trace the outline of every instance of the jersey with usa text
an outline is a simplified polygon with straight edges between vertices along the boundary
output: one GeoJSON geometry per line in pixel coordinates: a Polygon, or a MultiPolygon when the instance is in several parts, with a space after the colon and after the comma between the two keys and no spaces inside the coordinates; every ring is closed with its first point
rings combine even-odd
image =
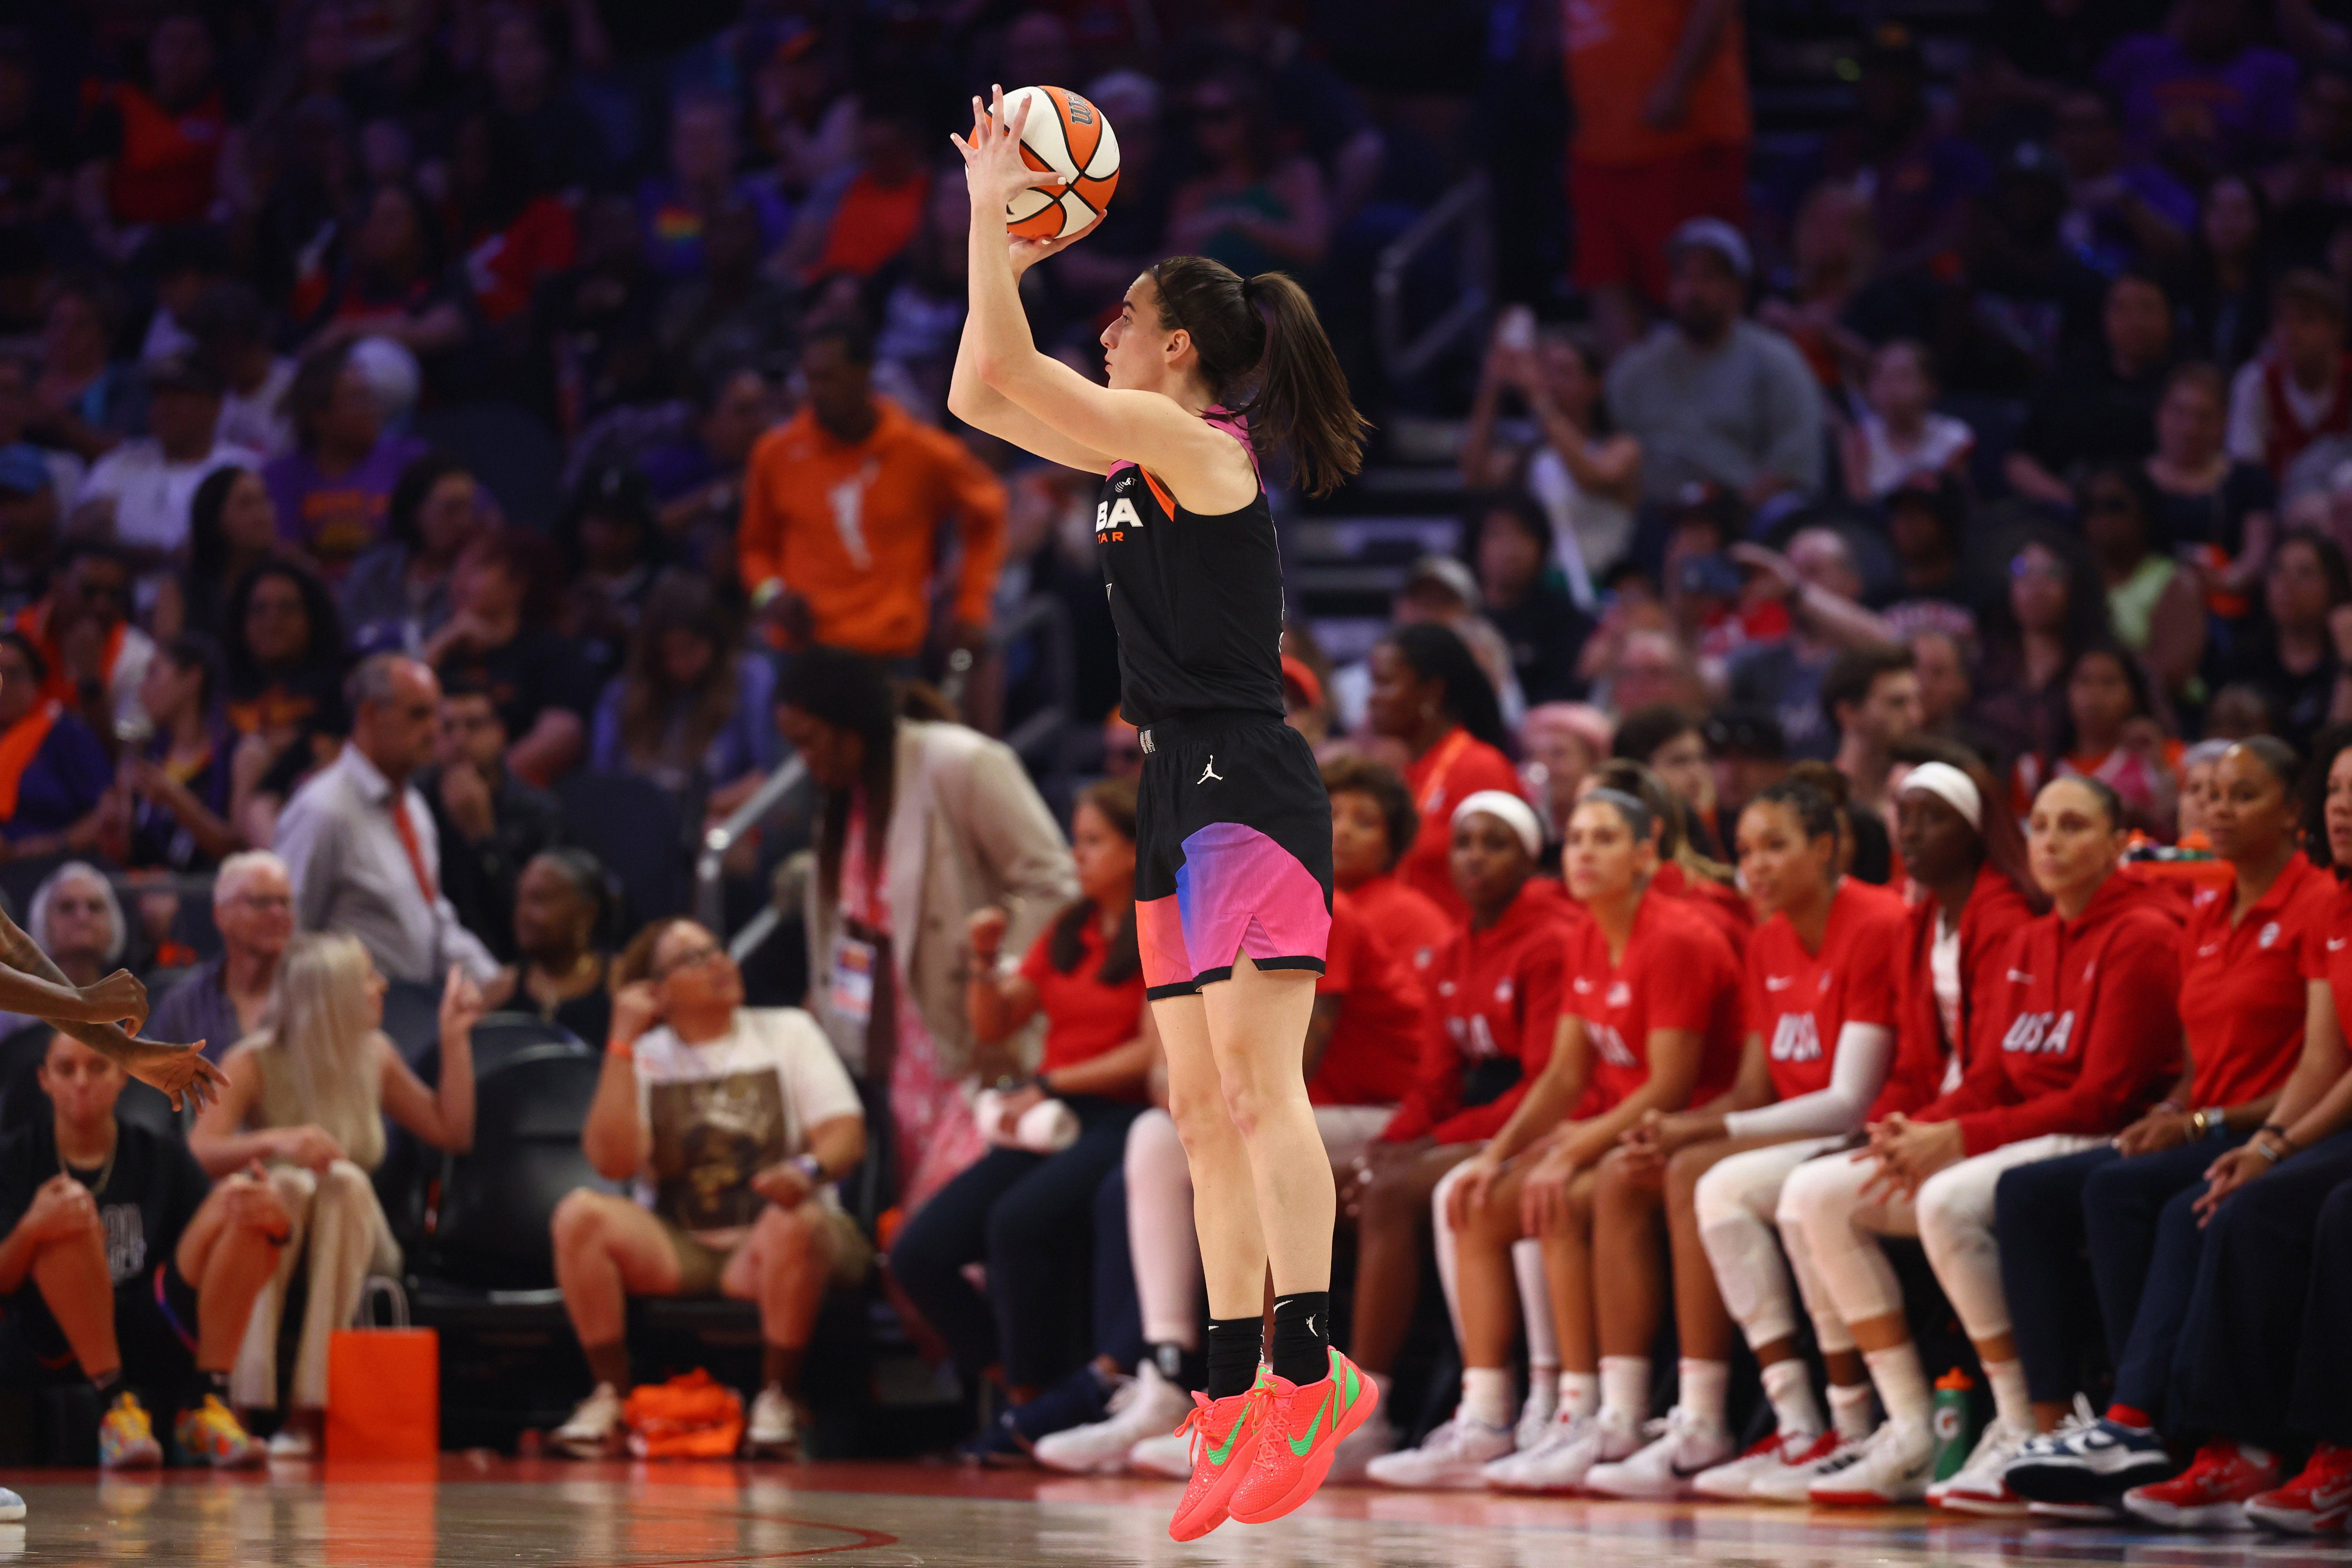
{"type": "Polygon", "coordinates": [[[1612,963],[1605,936],[1596,920],[1577,921],[1565,936],[1567,985],[1561,1010],[1584,1021],[1590,1060],[1586,1089],[1574,1113],[1579,1119],[1603,1113],[1643,1087],[1650,1078],[1649,1036],[1656,1030],[1692,1030],[1702,1035],[1700,1070],[1689,1103],[1700,1103],[1731,1087],[1743,1041],[1740,970],[1727,940],[1710,920],[1689,902],[1652,891],[1642,896],[1622,959],[1612,963]]]}
{"type": "MultiPolygon", "coordinates": [[[[1208,516],[1181,509],[1164,482],[1134,462],[1120,460],[1106,475],[1095,519],[1095,535],[1118,644],[1123,717],[1140,728],[1179,713],[1216,710],[1264,712],[1278,720],[1286,711],[1279,658],[1284,604],[1279,548],[1262,476],[1256,497],[1239,510],[1208,516]]],[[[1203,417],[1241,443],[1257,469],[1245,423],[1213,407],[1203,417]]]]}
{"type": "Polygon", "coordinates": [[[1747,950],[1747,1029],[1761,1038],[1776,1099],[1786,1100],[1829,1087],[1840,1035],[1849,1022],[1894,1029],[1897,1020],[1897,989],[1908,926],[1907,908],[1897,894],[1845,876],[1833,890],[1821,949],[1809,953],[1786,914],[1776,914],[1755,930],[1747,950]]]}

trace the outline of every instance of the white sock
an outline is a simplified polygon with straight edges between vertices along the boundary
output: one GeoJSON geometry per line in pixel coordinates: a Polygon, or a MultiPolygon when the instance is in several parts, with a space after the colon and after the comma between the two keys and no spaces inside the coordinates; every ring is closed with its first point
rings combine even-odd
{"type": "Polygon", "coordinates": [[[1761,1368],[1761,1383],[1776,1415],[1778,1433],[1783,1436],[1817,1436],[1823,1429],[1822,1415],[1812,1391],[1807,1367],[1803,1360],[1792,1357],[1761,1368]]]}
{"type": "Polygon", "coordinates": [[[1603,1419],[1614,1418],[1622,1423],[1637,1426],[1647,1418],[1649,1410],[1651,1363],[1647,1356],[1603,1356],[1600,1360],[1601,1414],[1603,1419]]]}
{"type": "Polygon", "coordinates": [[[1522,1405],[1523,1412],[1530,1408],[1540,1410],[1546,1413],[1547,1417],[1557,1410],[1558,1367],[1530,1363],[1526,1385],[1527,1391],[1522,1405]]]}
{"type": "Polygon", "coordinates": [[[2032,1431],[2034,1427],[2028,1384],[2021,1359],[1983,1363],[1982,1367],[1990,1384],[1995,1400],[1997,1418],[2015,1430],[2032,1431]]]}
{"type": "Polygon", "coordinates": [[[1850,1386],[1832,1384],[1828,1388],[1828,1396],[1834,1430],[1842,1440],[1858,1442],[1869,1436],[1874,1426],[1874,1392],[1871,1383],[1865,1383],[1850,1386]]]}
{"type": "Polygon", "coordinates": [[[1600,1405],[1600,1379],[1596,1373],[1563,1371],[1558,1374],[1559,1407],[1560,1412],[1571,1417],[1589,1419],[1597,1415],[1600,1405]]]}
{"type": "Polygon", "coordinates": [[[1907,1341],[1889,1349],[1866,1353],[1864,1358],[1872,1378],[1889,1419],[1927,1429],[1931,1416],[1932,1396],[1915,1342],[1907,1341]]]}
{"type": "Polygon", "coordinates": [[[1722,1429],[1727,1426],[1727,1403],[1730,1367],[1728,1362],[1682,1358],[1678,1363],[1678,1405],[1712,1429],[1722,1429]]]}
{"type": "Polygon", "coordinates": [[[1461,1408],[1465,1417],[1488,1427],[1509,1426],[1515,1418],[1511,1402],[1512,1381],[1507,1368],[1466,1368],[1463,1373],[1461,1408]]]}

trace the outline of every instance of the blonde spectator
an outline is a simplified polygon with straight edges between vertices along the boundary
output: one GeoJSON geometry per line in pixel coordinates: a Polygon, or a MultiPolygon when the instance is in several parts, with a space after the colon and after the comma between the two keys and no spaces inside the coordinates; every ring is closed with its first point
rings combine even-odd
{"type": "Polygon", "coordinates": [[[188,1141],[192,1153],[215,1180],[260,1163],[292,1223],[290,1237],[250,1320],[232,1382],[233,1402],[242,1409],[278,1405],[277,1351],[279,1321],[295,1271],[305,1268],[308,1292],[285,1426],[269,1447],[275,1456],[308,1457],[324,1424],[329,1337],[352,1319],[367,1276],[398,1271],[401,1256],[369,1178],[385,1154],[385,1116],[436,1149],[462,1152],[472,1143],[475,1107],[470,1036],[484,1009],[479,991],[460,968],[452,966],[441,1000],[439,1085],[428,1089],[410,1068],[381,1029],[385,982],[358,939],[335,932],[294,937],[280,964],[278,986],[262,1026],[224,1062],[229,1087],[201,1116],[188,1141]]]}

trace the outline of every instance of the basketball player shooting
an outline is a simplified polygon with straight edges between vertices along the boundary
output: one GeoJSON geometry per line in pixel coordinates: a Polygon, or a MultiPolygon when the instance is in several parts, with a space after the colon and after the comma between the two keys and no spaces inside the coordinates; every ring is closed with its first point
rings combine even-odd
{"type": "Polygon", "coordinates": [[[1188,1421],[1195,1468],[1170,1534],[1191,1541],[1226,1520],[1263,1523],[1294,1510],[1320,1485],[1339,1442],[1369,1417],[1379,1397],[1370,1381],[1328,1342],[1334,1186],[1302,1078],[1303,1044],[1330,923],[1330,808],[1309,746],[1284,722],[1282,568],[1259,459],[1279,455],[1310,494],[1328,493],[1360,468],[1362,423],[1307,293],[1283,273],[1244,279],[1211,258],[1170,257],[1138,277],[1102,337],[1107,387],[1036,350],[1017,291],[1019,275],[1094,228],[1039,238],[1007,233],[1014,205],[1033,212],[1080,179],[1037,148],[1069,150],[1096,110],[1072,95],[1024,90],[1009,110],[1000,87],[961,138],[971,203],[970,304],[948,403],[957,416],[1052,461],[1104,476],[1095,531],[1118,641],[1124,715],[1139,729],[1146,756],[1139,802],[1136,910],[1147,992],[1168,1057],[1171,1107],[1188,1156],[1210,1301],[1206,1387],[1188,1421]],[[1270,1269],[1276,1299],[1273,1344],[1262,1344],[1263,1294],[1270,1269]],[[1041,107],[1062,121],[1024,145],[1024,129],[1041,107]]]}

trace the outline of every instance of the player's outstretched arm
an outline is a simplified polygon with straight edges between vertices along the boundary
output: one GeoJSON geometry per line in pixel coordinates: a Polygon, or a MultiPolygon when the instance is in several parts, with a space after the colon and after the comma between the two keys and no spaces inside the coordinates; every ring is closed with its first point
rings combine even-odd
{"type": "Polygon", "coordinates": [[[119,971],[87,988],[78,988],[5,911],[0,911],[0,1007],[38,1017],[124,1067],[131,1076],[164,1092],[177,1110],[189,1098],[199,1107],[218,1094],[223,1080],[216,1068],[201,1055],[201,1044],[179,1046],[135,1038],[121,1026],[126,1021],[133,1030],[144,1025],[148,1011],[144,987],[125,971],[119,971]]]}

